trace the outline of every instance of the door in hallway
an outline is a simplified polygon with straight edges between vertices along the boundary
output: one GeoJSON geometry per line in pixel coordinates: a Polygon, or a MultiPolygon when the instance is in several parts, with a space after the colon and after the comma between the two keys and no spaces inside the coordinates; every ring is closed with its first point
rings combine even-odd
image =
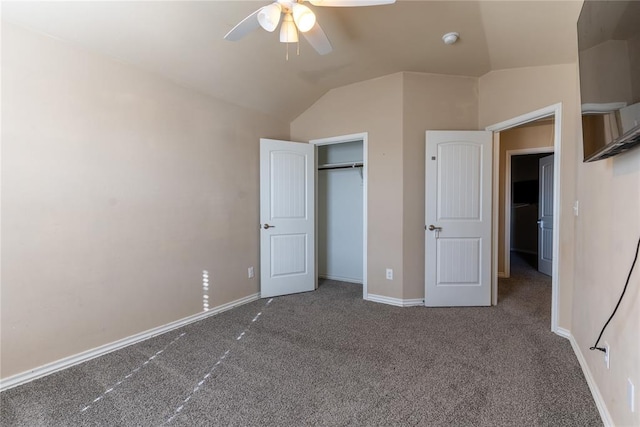
{"type": "Polygon", "coordinates": [[[539,213],[538,220],[538,270],[542,273],[548,275],[552,275],[553,248],[553,208],[554,168],[554,156],[550,155],[539,160],[539,198],[538,209],[539,213]]]}

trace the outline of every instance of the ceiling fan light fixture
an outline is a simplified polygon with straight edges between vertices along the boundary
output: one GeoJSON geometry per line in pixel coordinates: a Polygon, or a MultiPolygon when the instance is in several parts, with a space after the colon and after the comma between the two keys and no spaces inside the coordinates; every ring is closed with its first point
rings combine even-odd
{"type": "Polygon", "coordinates": [[[281,13],[282,12],[280,3],[273,3],[269,5],[264,7],[260,11],[257,16],[258,22],[262,28],[269,32],[273,32],[277,27],[280,21],[281,13]]]}
{"type": "Polygon", "coordinates": [[[281,27],[280,32],[280,42],[285,43],[298,43],[298,35],[296,26],[292,17],[291,13],[287,13],[284,17],[281,27]]]}
{"type": "Polygon", "coordinates": [[[295,3],[292,8],[293,15],[293,19],[296,25],[300,32],[306,32],[312,29],[316,22],[316,17],[312,10],[306,6],[298,3],[295,3]]]}

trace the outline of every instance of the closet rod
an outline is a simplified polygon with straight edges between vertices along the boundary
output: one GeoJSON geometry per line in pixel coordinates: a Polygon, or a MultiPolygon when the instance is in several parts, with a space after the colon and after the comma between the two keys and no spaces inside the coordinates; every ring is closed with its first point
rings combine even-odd
{"type": "Polygon", "coordinates": [[[333,165],[334,166],[327,165],[323,165],[318,167],[318,170],[322,170],[343,169],[359,168],[364,167],[362,163],[352,163],[354,164],[333,165]]]}

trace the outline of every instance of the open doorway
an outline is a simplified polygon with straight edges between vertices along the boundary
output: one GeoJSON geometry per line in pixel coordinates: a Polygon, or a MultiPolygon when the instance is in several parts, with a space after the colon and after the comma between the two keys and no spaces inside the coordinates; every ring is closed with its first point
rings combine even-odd
{"type": "MultiPolygon", "coordinates": [[[[542,195],[540,191],[540,160],[549,157],[551,153],[546,152],[537,154],[528,154],[512,155],[511,160],[511,179],[506,182],[507,186],[506,191],[511,193],[511,197],[506,197],[510,202],[505,205],[505,212],[509,213],[505,222],[505,245],[508,250],[505,254],[507,258],[505,269],[509,272],[504,276],[509,277],[511,269],[512,254],[517,255],[526,265],[535,270],[540,270],[543,263],[538,261],[541,255],[540,246],[540,225],[541,221],[539,213],[542,195]]],[[[552,275],[545,270],[544,274],[552,275]]]]}
{"type": "MultiPolygon", "coordinates": [[[[549,250],[552,254],[551,289],[551,311],[550,315],[551,331],[565,336],[565,331],[558,328],[558,279],[559,251],[559,203],[561,148],[562,104],[555,104],[487,127],[486,130],[494,132],[494,182],[493,195],[501,195],[500,188],[504,188],[506,181],[500,179],[500,164],[502,140],[502,134],[506,131],[546,119],[551,119],[552,139],[547,141],[547,146],[552,148],[555,157],[552,167],[553,185],[552,208],[553,214],[552,225],[549,233],[551,237],[549,250]]],[[[498,279],[499,273],[505,274],[505,254],[510,245],[505,245],[505,240],[499,236],[500,225],[504,225],[504,215],[500,216],[499,212],[505,207],[504,201],[500,202],[500,197],[494,197],[493,206],[494,234],[493,257],[492,304],[496,305],[498,301],[498,279]],[[500,247],[502,247],[502,256],[498,255],[500,247]]]]}
{"type": "Polygon", "coordinates": [[[309,141],[316,146],[316,180],[317,186],[316,199],[317,273],[319,278],[362,284],[363,288],[363,298],[367,299],[367,253],[366,248],[367,232],[367,134],[363,133],[309,141]]]}
{"type": "Polygon", "coordinates": [[[507,272],[504,277],[509,277],[511,271],[514,254],[525,265],[548,276],[552,276],[552,253],[549,249],[552,245],[552,238],[549,234],[549,219],[553,214],[546,205],[553,197],[553,189],[544,184],[549,174],[547,169],[549,162],[553,163],[553,152],[545,152],[540,154],[527,154],[515,155],[511,157],[511,179],[507,181],[506,191],[512,196],[505,199],[511,201],[505,205],[506,216],[505,225],[505,242],[506,254],[505,268],[507,272]]]}
{"type": "Polygon", "coordinates": [[[549,161],[553,162],[554,142],[554,118],[546,118],[500,132],[500,172],[501,184],[499,188],[499,225],[498,276],[504,278],[511,277],[511,267],[512,255],[518,256],[518,262],[552,276],[552,267],[553,169],[553,164],[550,170],[547,165],[549,161]]]}

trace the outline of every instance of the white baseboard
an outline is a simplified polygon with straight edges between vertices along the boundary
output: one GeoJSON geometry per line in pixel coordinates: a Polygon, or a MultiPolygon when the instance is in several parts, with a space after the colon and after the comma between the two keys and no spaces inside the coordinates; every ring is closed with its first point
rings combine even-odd
{"type": "Polygon", "coordinates": [[[403,299],[395,298],[379,295],[371,294],[369,293],[365,299],[369,301],[391,305],[401,307],[424,306],[424,299],[403,299]]]}
{"type": "Polygon", "coordinates": [[[362,285],[362,280],[355,279],[329,275],[319,275],[318,277],[322,279],[325,279],[338,281],[351,283],[358,284],[362,285]]]}
{"type": "Polygon", "coordinates": [[[555,331],[556,334],[564,338],[571,340],[571,338],[572,336],[570,331],[564,328],[558,327],[557,327],[555,331]]]}
{"type": "Polygon", "coordinates": [[[556,333],[557,334],[566,338],[569,339],[570,343],[582,369],[584,375],[595,402],[603,423],[605,427],[614,426],[613,421],[602,396],[581,350],[577,342],[571,332],[563,328],[557,328],[556,333]]]}
{"type": "Polygon", "coordinates": [[[0,392],[23,384],[73,366],[122,348],[168,332],[186,325],[206,318],[259,299],[260,294],[256,293],[213,308],[207,311],[201,312],[155,328],[124,338],[102,346],[79,353],[3,379],[0,382],[0,392]]]}
{"type": "Polygon", "coordinates": [[[505,273],[507,272],[498,272],[497,275],[498,278],[509,278],[509,276],[505,273]]]}

